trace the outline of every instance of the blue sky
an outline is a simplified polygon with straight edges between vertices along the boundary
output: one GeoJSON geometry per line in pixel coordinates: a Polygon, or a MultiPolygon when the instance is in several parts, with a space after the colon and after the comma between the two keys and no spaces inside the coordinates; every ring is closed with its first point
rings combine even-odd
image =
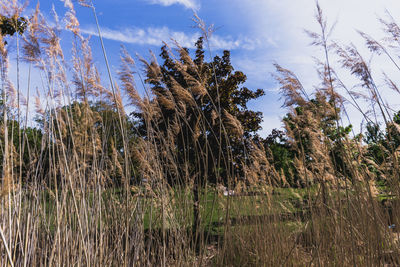
{"type": "MultiPolygon", "coordinates": [[[[248,77],[247,87],[251,89],[263,88],[266,92],[265,96],[251,103],[250,108],[264,112],[264,118],[262,135],[266,135],[274,128],[281,126],[280,120],[286,111],[281,108],[282,103],[277,92],[277,85],[271,75],[273,68],[272,64],[276,62],[294,71],[310,91],[318,84],[316,72],[313,65],[313,57],[321,57],[321,51],[308,46],[309,41],[302,29],[317,30],[317,25],[314,18],[315,0],[147,0],[94,0],[108,55],[114,72],[118,69],[120,45],[123,44],[132,55],[138,54],[145,58],[149,58],[149,49],[158,55],[163,41],[170,42],[173,37],[183,46],[191,48],[200,33],[194,26],[192,19],[195,11],[208,25],[214,24],[216,29],[212,42],[212,55],[218,54],[224,49],[232,50],[232,63],[236,69],[244,72],[248,77]]],[[[355,30],[362,30],[379,37],[380,27],[376,18],[384,15],[385,9],[389,10],[396,19],[395,11],[400,10],[399,0],[321,0],[320,3],[329,21],[338,21],[333,37],[345,43],[355,43],[361,47],[361,41],[355,30]]],[[[100,46],[96,33],[94,19],[90,9],[80,6],[77,2],[72,0],[83,32],[88,35],[94,35],[91,40],[95,61],[104,77],[103,82],[107,82],[100,46]]],[[[50,11],[53,4],[61,19],[67,10],[63,1],[40,1],[41,10],[50,18],[50,11]]],[[[361,116],[354,111],[350,111],[355,119],[354,125],[361,123],[361,116]]],[[[400,104],[389,92],[387,96],[394,106],[400,104]]],[[[29,8],[34,8],[37,2],[31,1],[29,8]]],[[[68,33],[62,33],[66,41],[68,41],[68,33]]],[[[355,83],[349,78],[345,78],[350,83],[355,83]]]]}

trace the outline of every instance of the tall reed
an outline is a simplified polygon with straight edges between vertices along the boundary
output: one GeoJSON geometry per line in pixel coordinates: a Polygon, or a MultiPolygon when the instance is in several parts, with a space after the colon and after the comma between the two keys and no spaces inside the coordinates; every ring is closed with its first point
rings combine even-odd
{"type": "MultiPolygon", "coordinates": [[[[314,44],[322,48],[323,54],[318,70],[321,80],[315,91],[307,90],[293,72],[276,63],[276,75],[288,114],[284,120],[287,141],[293,155],[292,161],[298,180],[296,189],[282,170],[276,169],[272,149],[259,138],[244,138],[246,128],[232,110],[224,106],[223,79],[219,79],[215,62],[207,66],[200,48],[196,59],[177,43],[173,49],[165,44],[162,56],[171,72],[159,65],[157,57],[153,55],[149,61],[139,58],[139,64],[123,47],[117,83],[112,75],[103,41],[102,49],[109,82],[103,82],[94,63],[89,39],[82,35],[73,2],[64,0],[67,11],[63,21],[72,37],[71,59],[65,56],[60,41],[61,26],[54,11],[54,24],[48,24],[38,6],[29,18],[27,31],[12,37],[0,37],[0,58],[2,99],[0,142],[1,174],[0,225],[0,266],[80,266],[186,266],[190,265],[249,266],[359,265],[364,266],[399,264],[398,215],[399,145],[397,141],[400,127],[384,97],[370,67],[354,46],[344,46],[331,42],[327,23],[318,4],[316,17],[321,33],[309,33],[314,44]],[[346,101],[358,109],[368,122],[377,122],[381,116],[387,130],[387,146],[377,144],[385,156],[381,163],[376,160],[360,137],[352,136],[341,118],[346,112],[346,101]],[[344,68],[360,79],[372,110],[363,110],[359,96],[365,93],[348,88],[332,66],[337,54],[344,68]],[[28,116],[32,111],[30,71],[38,72],[44,83],[37,90],[34,102],[37,128],[28,127],[28,116]],[[29,64],[29,78],[18,72],[16,90],[8,75],[10,56],[17,54],[17,64],[29,64]],[[15,50],[5,43],[5,38],[17,40],[15,50]],[[28,83],[25,96],[21,81],[26,79],[28,83]]],[[[399,44],[399,26],[390,18],[381,21],[388,36],[383,43],[361,32],[373,54],[385,55],[398,71],[395,51],[399,44]]],[[[5,0],[0,6],[0,14],[9,17],[20,17],[25,7],[13,0],[5,0]]],[[[196,15],[195,20],[203,35],[197,46],[205,45],[211,61],[213,56],[209,43],[212,31],[196,15]]],[[[101,28],[92,2],[77,1],[92,10],[101,39],[101,28]]],[[[391,89],[400,92],[394,80],[385,74],[384,79],[391,89]]]]}

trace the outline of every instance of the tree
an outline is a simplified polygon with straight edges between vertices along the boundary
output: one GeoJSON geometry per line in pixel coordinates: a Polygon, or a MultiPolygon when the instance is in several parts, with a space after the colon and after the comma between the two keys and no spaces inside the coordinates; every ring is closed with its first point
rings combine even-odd
{"type": "MultiPolygon", "coordinates": [[[[27,26],[27,20],[23,17],[16,17],[16,16],[9,18],[5,16],[1,15],[0,16],[0,33],[3,37],[7,35],[12,36],[16,33],[20,34],[22,35],[25,30],[27,26]]],[[[6,40],[4,44],[7,44],[6,40]]]]}
{"type": "MultiPolygon", "coordinates": [[[[35,169],[31,167],[38,161],[38,151],[40,152],[41,147],[42,133],[39,129],[30,127],[22,127],[18,121],[10,118],[7,122],[7,133],[9,156],[12,161],[11,165],[14,170],[14,173],[19,174],[23,183],[29,182],[32,175],[31,171],[35,169]],[[21,158],[19,154],[19,153],[21,153],[21,158]]],[[[4,160],[5,142],[4,122],[0,119],[0,169],[3,169],[4,160]]],[[[0,99],[0,110],[2,110],[2,103],[0,99]]],[[[8,111],[7,114],[9,117],[12,111],[8,111]]]]}
{"type": "Polygon", "coordinates": [[[244,86],[247,78],[243,72],[234,70],[230,60],[230,51],[224,51],[222,56],[215,56],[211,62],[205,61],[202,37],[196,43],[196,48],[194,60],[190,57],[188,49],[178,47],[179,56],[177,60],[167,46],[162,47],[161,57],[164,65],[159,66],[154,59],[151,63],[145,63],[147,68],[146,81],[150,86],[154,97],[151,101],[157,111],[149,120],[149,115],[142,112],[134,113],[139,122],[142,135],[148,139],[153,137],[155,142],[162,147],[168,147],[166,154],[173,154],[173,168],[165,169],[166,177],[170,185],[192,184],[194,200],[194,232],[200,223],[199,210],[199,203],[200,191],[207,182],[231,184],[238,180],[246,180],[244,169],[248,159],[248,155],[254,147],[254,141],[259,139],[257,132],[261,127],[262,113],[250,110],[247,105],[250,100],[259,98],[265,92],[261,89],[253,91],[244,86]]]}
{"type": "Polygon", "coordinates": [[[299,179],[297,171],[294,165],[294,159],[296,154],[292,147],[288,141],[288,137],[286,136],[285,132],[277,129],[273,129],[270,135],[267,136],[263,141],[267,155],[270,159],[276,171],[280,172],[285,179],[285,182],[289,185],[294,187],[298,185],[299,179]]]}
{"type": "MultiPolygon", "coordinates": [[[[101,170],[98,174],[101,183],[116,186],[121,186],[125,178],[122,167],[123,163],[123,158],[121,154],[124,148],[121,131],[119,125],[118,115],[112,105],[106,102],[80,102],[76,101],[70,104],[45,113],[43,117],[36,119],[42,130],[50,137],[48,142],[53,143],[64,149],[67,163],[71,166],[77,165],[85,180],[85,186],[89,186],[97,182],[92,179],[85,179],[88,177],[95,177],[95,175],[88,175],[101,170]]],[[[134,122],[125,117],[125,127],[128,143],[127,148],[132,150],[137,140],[134,122]]],[[[62,158],[56,158],[56,164],[64,164],[62,158]]],[[[132,171],[134,171],[136,162],[132,162],[133,166],[132,171]]],[[[59,172],[63,168],[57,168],[55,172],[59,172]]]]}
{"type": "Polygon", "coordinates": [[[340,176],[350,178],[350,169],[349,162],[343,162],[343,153],[353,145],[348,139],[348,134],[351,130],[352,126],[350,125],[346,127],[338,126],[340,119],[341,110],[338,104],[342,102],[340,98],[331,88],[330,83],[326,83],[326,72],[319,71],[324,81],[315,93],[313,98],[309,97],[303,86],[294,73],[276,64],[277,73],[276,77],[281,87],[281,92],[285,101],[283,105],[291,109],[289,113],[284,117],[283,121],[285,125],[287,140],[294,154],[294,158],[293,163],[299,178],[296,184],[303,185],[316,180],[323,184],[328,181],[340,176]]]}
{"type": "Polygon", "coordinates": [[[367,145],[367,156],[375,161],[375,163],[379,165],[383,163],[387,154],[386,152],[385,154],[385,134],[381,131],[380,126],[380,125],[373,122],[369,122],[366,126],[366,131],[364,135],[363,140],[367,145]]]}
{"type": "Polygon", "coordinates": [[[7,43],[3,37],[8,35],[13,36],[16,32],[22,35],[27,25],[27,21],[24,17],[19,17],[16,15],[10,18],[4,16],[0,14],[0,45],[1,51],[0,56],[2,91],[0,102],[2,106],[2,115],[3,125],[1,129],[4,130],[3,137],[4,143],[2,147],[3,151],[0,152],[2,155],[2,173],[3,187],[7,190],[9,189],[7,184],[11,184],[10,169],[9,169],[12,164],[9,160],[10,160],[10,156],[8,140],[9,135],[8,130],[9,123],[7,121],[7,114],[8,112],[6,100],[6,91],[5,87],[6,79],[5,77],[7,68],[6,63],[7,51],[4,47],[7,43]]]}
{"type": "Polygon", "coordinates": [[[388,148],[394,150],[394,151],[398,149],[400,145],[400,111],[398,111],[393,117],[393,122],[389,124],[387,130],[387,134],[386,139],[388,140],[389,144],[388,143],[388,148]]]}
{"type": "MultiPolygon", "coordinates": [[[[211,159],[201,172],[207,176],[211,182],[226,182],[223,177],[227,175],[229,165],[235,165],[236,174],[244,178],[238,166],[245,163],[245,150],[251,148],[250,142],[259,138],[257,131],[261,128],[262,114],[248,109],[247,104],[250,100],[258,98],[265,94],[262,89],[253,91],[243,86],[247,78],[243,72],[234,70],[230,60],[230,51],[224,51],[222,57],[216,55],[212,62],[204,62],[203,37],[196,42],[197,49],[195,59],[191,59],[187,49],[180,48],[180,59],[174,60],[167,46],[162,47],[161,57],[165,63],[155,72],[155,62],[148,66],[147,73],[147,81],[151,86],[154,97],[153,102],[157,102],[160,109],[161,118],[153,122],[152,127],[166,133],[171,126],[176,127],[177,119],[184,115],[184,119],[177,134],[185,138],[194,137],[191,145],[181,139],[177,140],[177,148],[183,153],[184,148],[194,150],[199,147],[209,146],[208,155],[211,159]],[[218,159],[214,156],[220,154],[225,157],[231,152],[230,163],[221,164],[219,170],[214,169],[215,163],[218,159]]],[[[146,135],[146,124],[141,113],[134,113],[141,123],[142,134],[146,135]]],[[[194,156],[194,153],[189,153],[189,157],[194,156]]],[[[189,162],[195,162],[192,158],[189,162]]]]}

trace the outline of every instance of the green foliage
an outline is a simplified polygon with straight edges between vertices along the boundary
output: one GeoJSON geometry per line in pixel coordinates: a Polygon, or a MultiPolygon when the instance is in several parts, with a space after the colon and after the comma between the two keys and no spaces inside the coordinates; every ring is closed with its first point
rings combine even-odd
{"type": "MultiPolygon", "coordinates": [[[[6,35],[12,36],[16,33],[20,34],[22,35],[26,29],[28,24],[28,22],[26,18],[22,17],[13,17],[9,18],[5,16],[1,15],[0,16],[0,34],[3,36],[8,36],[6,35]]],[[[4,44],[7,44],[6,40],[4,44]]]]}
{"type": "Polygon", "coordinates": [[[363,141],[367,144],[377,144],[383,142],[384,138],[384,133],[381,131],[380,126],[381,125],[371,122],[369,122],[366,126],[366,131],[364,135],[363,141]]]}
{"type": "MultiPolygon", "coordinates": [[[[122,186],[123,172],[122,168],[123,162],[122,154],[124,149],[120,124],[118,115],[113,106],[105,102],[79,102],[75,101],[70,105],[64,106],[52,112],[48,112],[42,117],[35,119],[42,131],[49,133],[51,142],[62,143],[66,151],[70,161],[73,162],[75,156],[85,159],[85,162],[79,162],[84,166],[83,171],[88,173],[100,163],[95,161],[100,160],[104,169],[108,171],[104,182],[109,185],[122,186]],[[100,159],[98,155],[103,155],[100,159]]],[[[126,116],[123,118],[124,122],[125,132],[127,139],[127,147],[130,151],[127,153],[133,153],[133,148],[137,142],[137,137],[135,123],[126,116]]],[[[131,161],[133,167],[132,172],[132,177],[137,164],[131,161]]],[[[43,157],[49,157],[46,153],[43,157]]],[[[48,172],[47,168],[44,172],[48,172]]]]}
{"type": "MultiPolygon", "coordinates": [[[[351,177],[350,168],[344,160],[343,149],[344,145],[343,140],[349,140],[348,136],[352,129],[352,124],[345,127],[336,125],[340,118],[340,108],[336,107],[332,96],[323,91],[317,91],[314,99],[304,99],[294,102],[292,111],[282,119],[286,126],[286,132],[281,132],[279,141],[269,142],[267,137],[267,143],[273,155],[273,163],[277,171],[284,173],[289,186],[304,186],[304,179],[300,179],[300,175],[297,168],[294,164],[295,157],[308,169],[312,170],[316,165],[317,161],[321,161],[320,157],[325,156],[331,160],[333,165],[332,173],[340,174],[344,177],[351,177]]],[[[321,179],[324,175],[325,170],[321,170],[321,179]]],[[[346,143],[350,150],[351,142],[346,143]]],[[[275,136],[273,132],[271,136],[275,136]]]]}
{"type": "MultiPolygon", "coordinates": [[[[379,165],[383,163],[385,159],[388,155],[386,150],[385,147],[387,142],[386,139],[385,135],[380,128],[379,124],[378,124],[371,122],[366,125],[366,131],[364,134],[363,140],[366,144],[367,146],[367,154],[368,158],[372,159],[375,163],[379,165]]],[[[376,168],[371,167],[374,169],[376,168]]]]}
{"type": "Polygon", "coordinates": [[[385,170],[387,173],[393,174],[392,166],[395,164],[393,155],[395,154],[400,145],[400,134],[398,125],[400,122],[400,112],[397,112],[393,117],[391,123],[387,124],[386,129],[382,130],[380,125],[378,123],[368,122],[366,126],[366,130],[362,136],[362,139],[366,146],[366,151],[363,155],[363,163],[367,166],[369,171],[374,174],[378,181],[385,182],[386,178],[382,175],[385,170]]]}
{"type": "MultiPolygon", "coordinates": [[[[13,165],[14,173],[19,174],[21,169],[22,182],[27,182],[31,181],[32,171],[33,171],[32,166],[36,161],[35,155],[37,155],[41,148],[42,133],[39,129],[30,127],[23,128],[17,121],[12,119],[7,121],[8,129],[8,134],[9,146],[11,149],[10,153],[13,160],[13,165]],[[22,161],[18,161],[20,156],[21,156],[22,161]]],[[[0,132],[0,169],[4,168],[3,167],[4,147],[4,131],[2,130],[0,132]]],[[[4,122],[0,120],[0,128],[4,129],[4,122]]]]}
{"type": "Polygon", "coordinates": [[[270,153],[269,157],[274,167],[278,172],[283,173],[289,185],[293,186],[297,186],[298,178],[297,171],[293,163],[295,153],[288,141],[287,137],[283,131],[277,129],[273,129],[271,134],[263,141],[266,148],[267,153],[270,153]]]}
{"type": "Polygon", "coordinates": [[[400,145],[400,133],[397,126],[400,122],[400,111],[393,115],[392,123],[388,124],[386,131],[381,130],[380,125],[375,123],[371,122],[367,124],[366,129],[363,140],[367,146],[367,152],[366,156],[374,162],[377,165],[375,166],[370,166],[370,169],[374,172],[378,174],[377,166],[389,163],[387,161],[391,156],[392,152],[396,150],[400,145]]]}
{"type": "MultiPolygon", "coordinates": [[[[250,100],[258,98],[265,94],[262,89],[253,91],[244,86],[247,78],[243,72],[234,70],[230,60],[230,51],[224,51],[222,56],[215,56],[211,62],[206,62],[204,58],[203,37],[196,42],[195,58],[191,60],[188,49],[180,48],[180,58],[175,59],[166,45],[162,47],[161,57],[163,61],[158,72],[154,71],[156,63],[148,66],[146,82],[150,84],[154,96],[153,103],[157,103],[161,111],[160,119],[152,122],[151,128],[160,130],[163,135],[157,138],[166,139],[173,127],[176,135],[175,144],[179,162],[189,168],[189,173],[196,173],[200,176],[212,182],[227,182],[227,176],[244,177],[243,166],[246,160],[246,153],[252,149],[252,141],[258,139],[257,131],[261,128],[262,114],[249,109],[247,105],[250,100]],[[241,125],[232,125],[235,117],[241,125]],[[198,151],[202,151],[203,155],[199,156],[198,151]],[[191,95],[184,96],[183,91],[191,95]]],[[[141,113],[134,113],[140,122],[141,133],[146,137],[149,127],[141,113]]],[[[172,184],[177,175],[172,175],[168,179],[172,184]]],[[[181,166],[177,169],[184,171],[185,167],[181,166]]]]}
{"type": "Polygon", "coordinates": [[[400,145],[400,111],[393,115],[393,123],[392,123],[388,126],[387,133],[387,138],[391,143],[388,145],[391,146],[391,149],[396,150],[400,145]]]}

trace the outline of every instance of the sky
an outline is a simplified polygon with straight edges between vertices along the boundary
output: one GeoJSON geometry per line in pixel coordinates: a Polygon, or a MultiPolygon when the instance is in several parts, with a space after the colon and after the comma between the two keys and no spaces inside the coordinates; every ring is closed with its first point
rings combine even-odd
{"type": "MultiPolygon", "coordinates": [[[[313,57],[322,59],[323,54],[321,50],[310,46],[310,40],[303,30],[319,31],[314,17],[316,4],[315,0],[143,0],[94,0],[108,56],[114,73],[118,68],[121,43],[133,55],[137,54],[145,58],[150,58],[149,50],[158,56],[163,41],[172,43],[171,38],[177,41],[184,47],[192,48],[200,33],[192,19],[195,13],[209,25],[214,25],[215,30],[211,42],[211,55],[221,54],[223,49],[231,50],[233,67],[244,72],[248,78],[246,86],[251,89],[263,88],[267,95],[250,103],[250,108],[264,113],[263,128],[260,133],[264,136],[268,135],[272,129],[281,127],[281,120],[287,111],[282,107],[283,101],[280,97],[277,83],[271,74],[274,72],[273,63],[277,63],[295,72],[310,93],[319,83],[313,57]]],[[[320,0],[319,3],[329,24],[337,23],[331,38],[345,44],[354,43],[368,59],[369,54],[356,30],[364,31],[379,39],[382,35],[378,17],[384,17],[387,10],[399,21],[400,0],[320,0]]],[[[106,70],[101,68],[104,64],[93,16],[90,9],[78,5],[77,1],[73,1],[83,34],[93,35],[91,42],[95,61],[106,81],[106,70]]],[[[67,10],[63,1],[42,0],[40,4],[42,12],[50,18],[50,11],[53,5],[60,18],[67,10]]],[[[391,92],[384,90],[383,97],[394,107],[400,109],[400,98],[391,92]]],[[[349,107],[352,123],[357,131],[361,130],[362,116],[349,107]]],[[[392,71],[386,59],[376,58],[379,67],[388,71],[392,71]]],[[[349,83],[349,88],[357,82],[343,72],[344,81],[349,83]]],[[[33,9],[37,2],[31,1],[28,10],[33,9]]],[[[377,74],[383,70],[377,69],[377,74]]]]}

